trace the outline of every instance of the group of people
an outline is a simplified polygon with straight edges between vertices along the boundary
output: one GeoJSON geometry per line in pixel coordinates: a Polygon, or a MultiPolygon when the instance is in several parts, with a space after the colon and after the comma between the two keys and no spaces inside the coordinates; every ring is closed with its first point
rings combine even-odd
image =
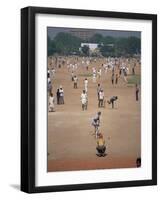
{"type": "Polygon", "coordinates": [[[57,88],[56,97],[57,95],[57,105],[64,104],[64,91],[62,86],[58,87],[60,88],[57,88]]]}
{"type": "MultiPolygon", "coordinates": [[[[96,67],[92,67],[92,74],[94,82],[96,82],[96,78],[101,78],[102,70],[103,68],[106,74],[108,70],[112,70],[111,81],[112,85],[117,85],[120,77],[123,77],[126,83],[126,77],[129,70],[127,66],[131,63],[132,69],[132,74],[135,75],[135,69],[138,62],[135,58],[134,60],[133,58],[132,63],[130,59],[120,58],[112,58],[108,57],[110,58],[106,58],[104,63],[102,64],[102,68],[101,70],[101,66],[97,71],[96,67]],[[117,74],[116,71],[120,71],[117,74]]],[[[70,58],[68,59],[62,57],[58,58],[55,58],[55,64],[56,62],[58,67],[60,65],[65,66],[65,62],[67,65],[69,69],[70,67],[71,71],[71,79],[73,82],[73,88],[76,89],[78,88],[78,78],[73,71],[77,70],[78,66],[80,67],[80,63],[84,66],[88,66],[89,68],[89,64],[93,63],[95,64],[98,58],[87,58],[83,57],[82,60],[80,58],[76,57],[74,59],[74,64],[70,63],[70,58]]],[[[98,84],[97,92],[98,98],[98,107],[105,107],[106,102],[112,105],[112,108],[114,108],[114,103],[118,98],[117,96],[113,96],[109,101],[105,101],[105,96],[103,88],[100,87],[100,84],[98,84]]],[[[84,88],[81,95],[82,110],[86,110],[87,109],[88,101],[88,80],[89,79],[85,78],[84,83],[84,88]]],[[[48,72],[48,91],[50,96],[52,96],[52,88],[53,90],[51,78],[52,76],[52,79],[55,75],[55,69],[53,66],[50,71],[49,69],[48,72]]],[[[57,90],[56,94],[57,100],[57,104],[64,104],[64,92],[61,86],[57,90]]],[[[135,93],[136,95],[136,101],[138,101],[139,97],[139,88],[137,84],[135,93]]],[[[52,58],[50,62],[51,64],[54,63],[53,58],[52,58]]]]}
{"type": "MultiPolygon", "coordinates": [[[[121,63],[122,59],[116,59],[112,58],[114,59],[107,59],[105,63],[97,70],[96,66],[92,68],[92,79],[94,83],[95,83],[98,78],[100,81],[103,71],[104,71],[106,75],[109,71],[113,72],[111,74],[111,81],[112,85],[117,85],[119,81],[119,78],[121,78],[121,76],[126,83],[126,77],[129,72],[129,70],[127,66],[130,61],[126,60],[127,61],[121,63]]],[[[57,101],[57,105],[64,104],[64,90],[62,86],[60,85],[56,92],[56,100],[52,92],[53,88],[52,87],[52,79],[55,76],[55,70],[53,69],[50,71],[48,71],[48,78],[49,108],[49,112],[54,112],[55,110],[55,105],[57,101]],[[52,78],[51,77],[51,71],[52,73],[52,78]]],[[[101,113],[100,111],[93,117],[92,122],[92,126],[94,127],[94,131],[96,140],[96,149],[98,154],[96,155],[101,156],[105,156],[106,154],[106,145],[105,141],[104,136],[99,130],[100,126],[100,121],[101,113]]],[[[89,64],[93,62],[95,63],[97,59],[88,61],[89,60],[82,60],[82,62],[79,61],[79,58],[77,58],[77,64],[75,58],[74,64],[70,63],[69,60],[63,60],[63,64],[61,63],[59,67],[60,68],[65,65],[64,63],[66,62],[69,74],[70,72],[71,74],[71,80],[73,83],[73,88],[76,89],[78,88],[78,78],[75,72],[80,66],[79,62],[83,64],[83,65],[87,67],[85,68],[88,72],[89,68],[89,64]]],[[[105,93],[103,88],[100,83],[98,83],[97,88],[98,108],[102,108],[105,107],[106,102],[107,103],[112,106],[112,110],[115,106],[115,102],[118,100],[118,96],[112,96],[108,99],[109,100],[105,99],[105,93]]],[[[81,92],[80,98],[82,111],[83,111],[87,110],[88,106],[88,84],[89,82],[87,78],[84,79],[82,94],[81,92]]],[[[139,100],[139,86],[135,85],[136,102],[137,101],[139,100]]],[[[132,75],[135,75],[136,61],[132,66],[132,75]]]]}
{"type": "Polygon", "coordinates": [[[100,84],[100,82],[97,87],[97,90],[98,104],[99,109],[101,107],[105,107],[106,102],[108,102],[107,103],[112,105],[112,108],[114,108],[114,103],[118,98],[118,96],[113,96],[109,98],[111,99],[107,100],[106,101],[105,97],[104,91],[100,84]]]}
{"type": "MultiPolygon", "coordinates": [[[[57,100],[57,105],[64,104],[64,91],[61,85],[57,90],[56,94],[57,100]]],[[[49,112],[55,112],[55,104],[56,102],[55,97],[54,97],[52,92],[50,92],[49,97],[49,101],[48,99],[49,104],[48,108],[49,106],[49,112]]]]}

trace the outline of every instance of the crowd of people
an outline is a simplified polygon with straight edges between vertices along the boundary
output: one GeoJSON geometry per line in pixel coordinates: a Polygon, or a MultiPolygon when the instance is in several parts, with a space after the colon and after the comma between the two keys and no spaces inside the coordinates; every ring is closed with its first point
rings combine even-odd
{"type": "MultiPolygon", "coordinates": [[[[81,87],[82,88],[82,92],[80,96],[81,107],[82,111],[87,111],[89,102],[88,95],[90,91],[89,82],[94,83],[92,84],[97,84],[96,91],[96,98],[98,101],[98,109],[105,108],[106,104],[111,105],[112,109],[116,108],[115,107],[115,103],[120,98],[116,95],[106,96],[105,91],[102,84],[100,83],[103,75],[108,78],[111,76],[111,86],[117,86],[121,81],[126,87],[127,81],[127,77],[129,74],[133,76],[136,74],[136,67],[140,65],[140,58],[117,58],[111,57],[107,58],[85,57],[76,57],[78,56],[73,57],[67,56],[69,57],[52,57],[48,58],[48,70],[47,74],[48,86],[47,84],[48,92],[48,112],[56,112],[56,104],[61,105],[65,104],[64,89],[61,82],[58,88],[54,85],[54,80],[56,77],[57,70],[61,68],[66,68],[70,78],[73,83],[71,90],[73,89],[75,90],[81,87]],[[79,74],[76,72],[81,68],[83,72],[87,72],[91,74],[91,78],[85,77],[82,84],[82,80],[83,79],[79,80],[79,74]],[[96,64],[98,61],[103,63],[99,66],[96,64]],[[54,96],[53,91],[56,91],[54,96]]],[[[97,146],[96,148],[98,152],[99,156],[105,156],[106,147],[104,138],[103,134],[99,130],[100,124],[100,120],[101,112],[99,111],[92,121],[92,125],[94,129],[95,136],[97,140],[97,146]]],[[[135,91],[136,101],[139,101],[139,94],[140,90],[139,88],[139,84],[135,84],[135,91]]],[[[115,91],[115,87],[112,90],[115,91]]]]}

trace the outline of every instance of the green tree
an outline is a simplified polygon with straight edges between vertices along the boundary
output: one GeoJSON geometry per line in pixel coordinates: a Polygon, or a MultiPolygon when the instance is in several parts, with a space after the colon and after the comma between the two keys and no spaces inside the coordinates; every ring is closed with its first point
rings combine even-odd
{"type": "Polygon", "coordinates": [[[89,42],[94,43],[102,44],[101,43],[103,42],[104,38],[101,34],[95,33],[97,34],[95,34],[90,38],[89,42]]]}
{"type": "Polygon", "coordinates": [[[79,48],[81,44],[81,39],[77,37],[73,36],[69,33],[59,32],[61,33],[58,33],[54,39],[55,44],[57,52],[63,54],[67,55],[72,53],[73,52],[78,52],[79,50],[79,48]]]}
{"type": "Polygon", "coordinates": [[[106,44],[114,44],[115,40],[115,38],[111,36],[106,36],[105,38],[104,36],[103,43],[106,44]]]}
{"type": "Polygon", "coordinates": [[[104,45],[100,46],[100,51],[102,55],[106,57],[107,56],[114,56],[114,47],[112,46],[107,45],[104,45]]]}
{"type": "MultiPolygon", "coordinates": [[[[123,37],[119,37],[105,36],[105,37],[100,34],[96,33],[90,38],[89,42],[94,43],[99,43],[98,47],[103,56],[127,56],[136,54],[141,52],[141,42],[140,38],[134,37],[127,37],[129,38],[123,37]]],[[[47,39],[48,47],[48,56],[52,55],[56,53],[64,55],[80,54],[79,49],[81,45],[82,39],[65,32],[59,32],[54,39],[51,39],[48,35],[47,39]]],[[[84,46],[83,48],[82,46],[82,52],[83,54],[88,56],[90,51],[88,46],[84,46]]]]}
{"type": "Polygon", "coordinates": [[[85,45],[84,45],[81,49],[83,53],[85,56],[89,56],[89,49],[90,51],[89,46],[85,45]]]}
{"type": "Polygon", "coordinates": [[[48,56],[53,55],[56,51],[56,46],[54,40],[50,40],[52,39],[48,36],[47,37],[47,44],[48,48],[47,49],[48,53],[47,51],[48,56]]]}
{"type": "Polygon", "coordinates": [[[115,47],[115,55],[118,56],[126,56],[127,52],[127,38],[123,37],[120,37],[115,39],[115,45],[114,43],[115,47]]]}
{"type": "Polygon", "coordinates": [[[141,52],[141,42],[139,38],[135,37],[130,37],[128,38],[127,39],[127,50],[129,54],[136,54],[141,52]]]}
{"type": "Polygon", "coordinates": [[[115,55],[118,56],[124,56],[133,55],[137,53],[140,53],[141,49],[140,51],[141,46],[140,43],[141,42],[139,38],[135,37],[130,37],[126,38],[120,37],[121,38],[116,38],[115,41],[115,55]]]}

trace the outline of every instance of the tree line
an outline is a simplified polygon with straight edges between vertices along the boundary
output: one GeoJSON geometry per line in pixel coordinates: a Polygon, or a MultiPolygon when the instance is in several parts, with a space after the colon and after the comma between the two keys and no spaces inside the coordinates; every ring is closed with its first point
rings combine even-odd
{"type": "Polygon", "coordinates": [[[69,33],[63,32],[59,32],[52,40],[49,35],[47,38],[47,42],[48,46],[47,50],[48,56],[56,54],[63,55],[79,55],[88,56],[90,55],[90,51],[88,46],[84,46],[80,52],[81,43],[97,43],[99,52],[104,56],[131,56],[135,54],[140,54],[141,52],[141,39],[133,36],[129,37],[120,37],[104,36],[98,33],[94,35],[90,38],[85,40],[82,40],[81,38],[74,36],[69,33]]]}

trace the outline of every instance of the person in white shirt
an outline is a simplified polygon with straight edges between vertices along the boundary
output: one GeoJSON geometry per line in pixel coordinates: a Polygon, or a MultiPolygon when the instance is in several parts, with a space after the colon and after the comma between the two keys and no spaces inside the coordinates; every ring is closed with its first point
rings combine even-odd
{"type": "Polygon", "coordinates": [[[48,83],[51,82],[51,78],[49,76],[47,79],[48,83]]]}
{"type": "Polygon", "coordinates": [[[94,73],[96,73],[96,68],[94,66],[92,69],[93,74],[94,73]]]}
{"type": "Polygon", "coordinates": [[[84,83],[85,92],[87,93],[88,91],[88,81],[86,77],[84,83]]]}
{"type": "Polygon", "coordinates": [[[94,84],[96,81],[96,73],[93,73],[93,77],[92,78],[94,84]]]}
{"type": "Polygon", "coordinates": [[[104,97],[104,92],[102,88],[99,92],[99,102],[98,107],[103,107],[104,97]]]}
{"type": "Polygon", "coordinates": [[[74,73],[72,69],[71,76],[71,80],[74,81],[74,73]]]}
{"type": "Polygon", "coordinates": [[[93,77],[92,75],[93,80],[94,84],[96,82],[96,78],[97,74],[95,67],[93,67],[92,70],[93,77]]]}
{"type": "Polygon", "coordinates": [[[78,79],[76,75],[75,75],[73,79],[74,81],[74,88],[76,89],[78,85],[77,86],[78,80],[78,79]]]}
{"type": "Polygon", "coordinates": [[[52,93],[51,93],[49,97],[49,112],[55,112],[54,108],[55,108],[54,102],[55,104],[55,99],[52,93]]]}
{"type": "Polygon", "coordinates": [[[51,73],[51,79],[53,80],[55,76],[55,72],[56,72],[54,68],[52,68],[51,73]]]}
{"type": "Polygon", "coordinates": [[[97,72],[98,77],[100,80],[101,76],[101,72],[102,73],[100,68],[97,72]]]}
{"type": "Polygon", "coordinates": [[[81,96],[82,110],[85,111],[83,110],[87,110],[88,98],[86,93],[84,89],[83,92],[81,95],[81,96]]]}

